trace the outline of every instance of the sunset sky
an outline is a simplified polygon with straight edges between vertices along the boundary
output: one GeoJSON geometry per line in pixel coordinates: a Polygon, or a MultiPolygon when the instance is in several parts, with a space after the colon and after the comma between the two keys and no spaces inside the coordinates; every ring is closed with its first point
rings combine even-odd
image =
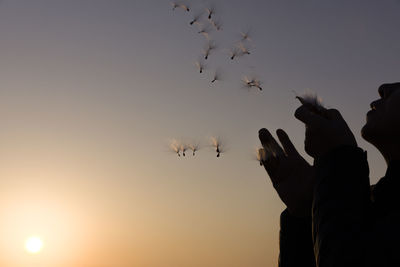
{"type": "Polygon", "coordinates": [[[304,126],[292,116],[299,104],[293,91],[300,93],[310,90],[322,97],[325,105],[339,109],[355,134],[359,145],[368,151],[371,180],[374,184],[385,172],[385,162],[376,149],[362,140],[359,134],[371,102],[378,97],[377,88],[381,83],[400,81],[400,0],[307,0],[303,1],[257,0],[190,1],[190,13],[180,9],[173,10],[168,0],[1,0],[0,5],[0,232],[0,267],[129,267],[133,266],[238,267],[277,266],[278,252],[279,216],[284,208],[265,171],[253,158],[254,149],[259,145],[258,130],[264,126],[273,132],[278,128],[284,128],[303,155],[310,161],[303,151],[304,126]],[[206,71],[200,75],[195,65],[206,42],[195,25],[188,25],[193,15],[213,5],[224,29],[209,33],[218,47],[209,57],[206,71]],[[168,147],[171,139],[200,141],[203,146],[196,156],[177,157],[168,147]],[[250,54],[230,61],[228,51],[240,38],[240,31],[251,32],[250,54]],[[263,83],[263,91],[242,89],[241,78],[245,75],[256,75],[263,83]],[[208,144],[210,136],[220,136],[228,149],[219,159],[208,144]],[[25,241],[32,236],[41,237],[43,249],[34,255],[25,250],[25,241]],[[215,68],[221,69],[222,81],[210,83],[215,68]]]}

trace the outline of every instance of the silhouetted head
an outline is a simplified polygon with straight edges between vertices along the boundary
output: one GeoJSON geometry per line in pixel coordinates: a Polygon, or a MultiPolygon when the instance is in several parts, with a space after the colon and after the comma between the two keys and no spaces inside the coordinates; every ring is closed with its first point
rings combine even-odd
{"type": "Polygon", "coordinates": [[[380,86],[378,90],[380,97],[379,99],[374,101],[370,104],[371,108],[366,117],[366,122],[361,131],[362,137],[367,141],[375,146],[381,152],[388,163],[395,159],[400,160],[400,82],[398,83],[384,84],[380,86]]]}

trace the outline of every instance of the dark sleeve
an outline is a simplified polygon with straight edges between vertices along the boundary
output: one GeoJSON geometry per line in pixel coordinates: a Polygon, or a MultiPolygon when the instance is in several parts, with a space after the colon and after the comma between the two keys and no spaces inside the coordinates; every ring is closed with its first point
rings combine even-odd
{"type": "Polygon", "coordinates": [[[371,204],[370,199],[369,171],[366,154],[362,149],[356,147],[344,146],[332,151],[315,162],[316,170],[316,182],[312,212],[314,247],[315,256],[318,267],[324,267],[349,266],[353,267],[362,266],[368,266],[365,253],[366,243],[363,238],[366,238],[368,218],[371,204]]]}
{"type": "Polygon", "coordinates": [[[280,220],[280,233],[279,240],[280,244],[279,267],[315,267],[315,259],[313,249],[311,221],[311,216],[306,218],[298,218],[290,215],[287,209],[282,212],[280,220]]]}

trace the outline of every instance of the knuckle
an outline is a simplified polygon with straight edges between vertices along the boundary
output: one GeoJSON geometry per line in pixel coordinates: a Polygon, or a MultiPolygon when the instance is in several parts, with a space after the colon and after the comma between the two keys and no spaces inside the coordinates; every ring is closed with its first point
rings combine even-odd
{"type": "Polygon", "coordinates": [[[304,108],[305,107],[301,106],[295,110],[294,116],[297,118],[303,113],[304,108]]]}
{"type": "Polygon", "coordinates": [[[334,109],[329,109],[328,111],[329,115],[334,116],[332,117],[340,118],[342,117],[340,112],[338,111],[340,110],[334,109]]]}

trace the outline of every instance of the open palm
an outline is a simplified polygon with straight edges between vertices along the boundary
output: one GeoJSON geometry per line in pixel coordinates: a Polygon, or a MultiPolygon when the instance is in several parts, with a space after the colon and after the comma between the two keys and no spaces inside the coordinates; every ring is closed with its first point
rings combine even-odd
{"type": "Polygon", "coordinates": [[[259,138],[266,153],[266,157],[263,161],[263,164],[271,180],[274,187],[281,199],[286,205],[290,213],[295,216],[300,217],[310,216],[311,212],[311,208],[314,183],[314,169],[298,152],[290,140],[287,134],[282,129],[277,130],[277,135],[282,146],[280,146],[267,129],[262,128],[259,132],[259,138]]]}

